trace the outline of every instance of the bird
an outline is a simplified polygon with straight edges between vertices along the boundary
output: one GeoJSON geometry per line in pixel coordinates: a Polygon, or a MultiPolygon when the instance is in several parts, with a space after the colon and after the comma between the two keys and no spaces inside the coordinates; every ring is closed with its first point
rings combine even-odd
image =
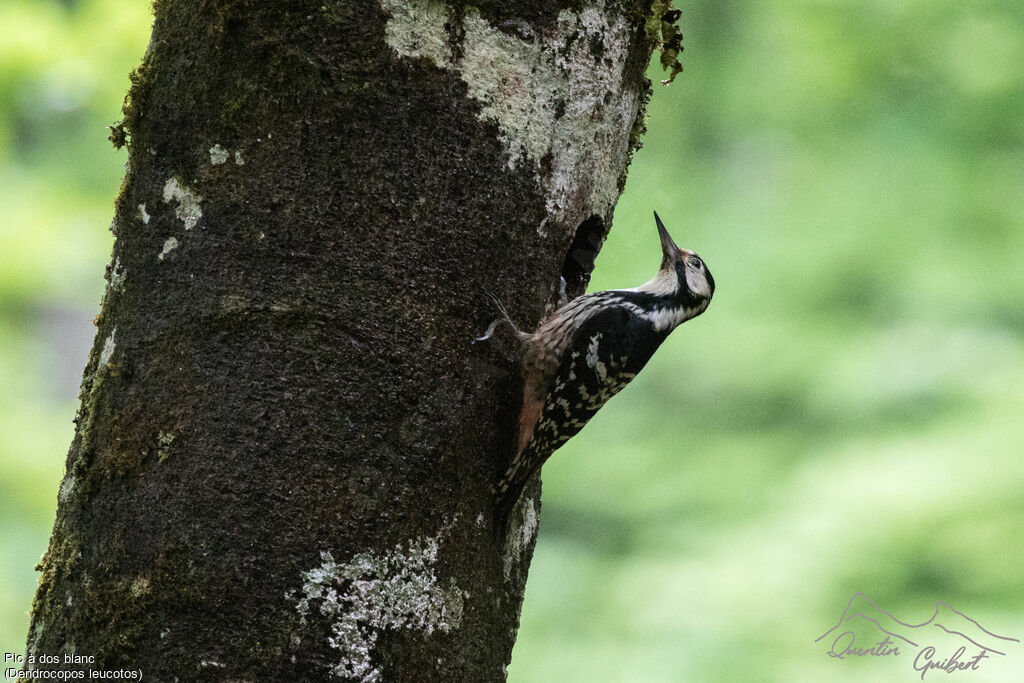
{"type": "Polygon", "coordinates": [[[705,312],[715,291],[715,281],[704,261],[695,252],[677,247],[656,211],[654,216],[662,247],[662,263],[655,277],[638,287],[595,292],[572,299],[543,319],[532,334],[518,329],[497,297],[492,297],[500,315],[477,341],[488,340],[502,322],[510,326],[520,345],[523,392],[515,454],[494,488],[497,508],[505,517],[520,497],[527,482],[557,449],[580,431],[599,409],[639,373],[670,333],[681,324],[705,312]]]}

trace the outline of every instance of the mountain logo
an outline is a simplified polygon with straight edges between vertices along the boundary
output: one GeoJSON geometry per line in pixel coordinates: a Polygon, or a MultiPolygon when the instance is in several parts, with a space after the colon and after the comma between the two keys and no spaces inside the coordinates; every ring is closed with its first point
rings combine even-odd
{"type": "Polygon", "coordinates": [[[881,608],[870,598],[862,593],[856,593],[850,599],[835,625],[813,641],[825,642],[827,656],[838,659],[873,657],[898,657],[913,654],[913,667],[923,680],[928,671],[936,670],[948,673],[980,670],[985,660],[994,656],[1006,656],[1012,647],[1021,643],[1018,639],[997,634],[985,628],[977,621],[942,601],[936,602],[932,616],[922,623],[914,624],[903,621],[881,608]]]}

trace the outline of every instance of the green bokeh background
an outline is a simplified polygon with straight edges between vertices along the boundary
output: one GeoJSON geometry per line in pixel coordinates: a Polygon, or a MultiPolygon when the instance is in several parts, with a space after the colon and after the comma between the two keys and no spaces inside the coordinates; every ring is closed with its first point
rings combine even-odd
{"type": "MultiPolygon", "coordinates": [[[[708,313],[676,331],[644,372],[545,467],[544,511],[510,681],[919,681],[908,657],[851,661],[830,659],[815,638],[833,625],[852,594],[860,590],[905,621],[925,621],[942,599],[999,634],[1024,637],[1024,3],[951,0],[699,1],[681,3],[685,70],[669,88],[656,87],[645,144],[634,161],[611,235],[598,260],[592,288],[635,286],[652,276],[660,257],[649,210],[658,209],[678,242],[703,255],[719,285],[708,313]]],[[[112,151],[104,126],[119,119],[122,97],[149,38],[148,4],[122,0],[0,1],[0,651],[22,651],[38,559],[47,543],[74,415],[77,386],[91,337],[112,240],[107,228],[127,153],[112,151]]],[[[1024,670],[1024,643],[972,671],[949,680],[1019,681],[1024,670]]]]}

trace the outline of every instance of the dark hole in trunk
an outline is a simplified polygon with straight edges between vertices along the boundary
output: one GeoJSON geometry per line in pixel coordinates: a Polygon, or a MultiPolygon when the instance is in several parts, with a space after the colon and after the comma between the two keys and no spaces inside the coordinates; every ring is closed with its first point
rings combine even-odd
{"type": "Polygon", "coordinates": [[[576,231],[572,242],[566,254],[562,270],[562,275],[566,283],[566,292],[570,298],[581,294],[585,291],[594,267],[594,262],[602,244],[606,233],[603,221],[599,216],[593,215],[582,222],[576,231]]]}

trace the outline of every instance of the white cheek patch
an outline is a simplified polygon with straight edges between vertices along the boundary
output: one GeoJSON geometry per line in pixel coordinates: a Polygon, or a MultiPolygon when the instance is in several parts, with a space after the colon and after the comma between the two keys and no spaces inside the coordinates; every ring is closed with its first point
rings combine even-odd
{"type": "Polygon", "coordinates": [[[704,297],[709,297],[711,293],[707,280],[702,269],[698,271],[687,265],[685,271],[685,276],[688,289],[695,294],[704,297]]]}

